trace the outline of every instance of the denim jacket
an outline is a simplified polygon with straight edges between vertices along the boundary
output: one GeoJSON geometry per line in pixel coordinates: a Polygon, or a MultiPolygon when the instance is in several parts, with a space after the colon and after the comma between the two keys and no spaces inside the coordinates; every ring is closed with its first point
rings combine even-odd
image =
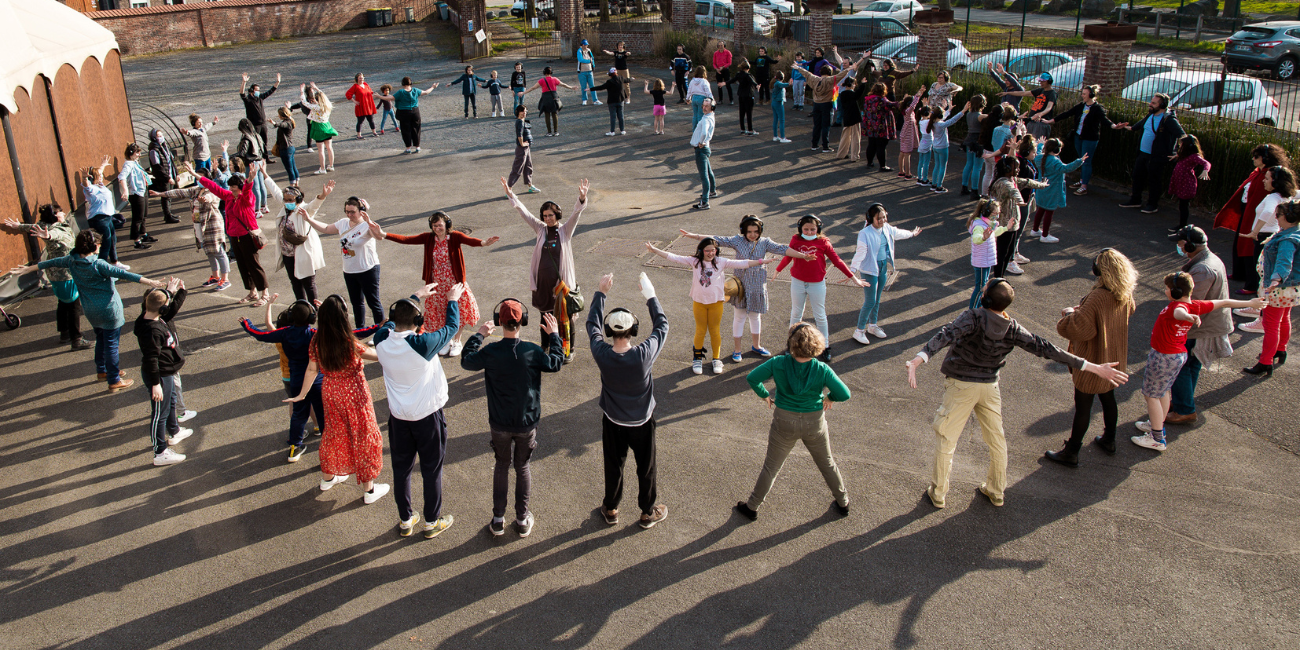
{"type": "Polygon", "coordinates": [[[1300,254],[1300,226],[1294,225],[1275,234],[1264,243],[1262,253],[1262,269],[1272,270],[1264,282],[1270,283],[1275,279],[1280,279],[1279,288],[1284,288],[1300,286],[1300,264],[1297,264],[1297,258],[1300,254]]]}

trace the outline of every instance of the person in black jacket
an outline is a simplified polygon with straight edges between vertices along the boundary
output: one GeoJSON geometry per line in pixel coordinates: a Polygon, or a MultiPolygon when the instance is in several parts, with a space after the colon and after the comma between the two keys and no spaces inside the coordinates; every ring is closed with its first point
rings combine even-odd
{"type": "Polygon", "coordinates": [[[740,102],[738,111],[741,131],[743,135],[756,135],[753,126],[752,116],[755,103],[755,89],[759,86],[759,82],[750,72],[751,67],[748,61],[742,59],[738,66],[738,73],[732,78],[736,85],[738,98],[740,102]]]}
{"type": "Polygon", "coordinates": [[[159,466],[174,464],[185,460],[186,456],[172,451],[168,446],[189,437],[194,431],[179,427],[176,399],[177,384],[174,378],[185,362],[176,337],[168,325],[184,303],[186,294],[183,282],[171,277],[165,289],[150,289],[144,296],[144,311],[134,324],[134,329],[142,355],[142,379],[151,391],[151,412],[149,428],[154,453],[153,464],[159,466]]]}
{"type": "MultiPolygon", "coordinates": [[[[564,362],[563,344],[557,332],[557,322],[551,313],[544,314],[542,328],[547,337],[546,349],[519,338],[520,329],[528,323],[523,303],[509,297],[498,305],[494,318],[485,322],[464,346],[461,358],[462,369],[484,372],[491,442],[496,458],[493,483],[493,516],[488,528],[494,536],[504,535],[504,515],[506,510],[509,469],[513,462],[516,475],[515,505],[517,530],[522,538],[531,534],[534,518],[528,507],[531,488],[529,461],[536,444],[536,431],[541,409],[540,394],[541,372],[559,372],[564,362]],[[492,334],[497,324],[503,327],[502,340],[483,346],[484,337],[492,334]]],[[[621,88],[621,80],[615,80],[621,88]]]]}
{"type": "Polygon", "coordinates": [[[679,44],[676,49],[676,55],[670,64],[670,70],[674,73],[674,78],[679,95],[679,100],[678,104],[686,104],[687,77],[693,67],[691,60],[684,50],[684,46],[679,44]]]}
{"type": "Polygon", "coordinates": [[[606,90],[607,96],[607,105],[610,115],[610,130],[605,136],[626,135],[624,128],[624,112],[623,108],[625,97],[625,86],[616,69],[610,67],[608,79],[604,84],[591,88],[592,91],[606,90]]]}
{"type": "MultiPolygon", "coordinates": [[[[149,134],[150,141],[148,151],[148,156],[152,181],[149,189],[159,192],[164,192],[176,183],[176,168],[171,150],[166,143],[164,133],[158,129],[152,129],[149,134]]],[[[170,200],[164,196],[159,200],[165,223],[172,224],[179,223],[179,219],[172,214],[170,207],[170,200]]],[[[143,229],[143,218],[141,226],[143,229]]]]}
{"type": "Polygon", "coordinates": [[[1087,186],[1092,174],[1093,161],[1100,136],[1100,129],[1102,125],[1114,127],[1114,123],[1109,119],[1105,107],[1096,101],[1101,89],[1098,85],[1093,84],[1084,87],[1081,92],[1082,101],[1069,110],[1059,114],[1055,118],[1041,120],[1048,124],[1074,117],[1077,121],[1074,131],[1075,149],[1080,156],[1087,155],[1081,168],[1081,177],[1074,194],[1079,195],[1087,195],[1087,186]]]}
{"type": "Polygon", "coordinates": [[[1175,116],[1167,110],[1170,99],[1166,94],[1157,93],[1150,99],[1149,114],[1133,126],[1127,123],[1112,124],[1112,129],[1138,130],[1142,133],[1137,156],[1134,163],[1132,192],[1128,201],[1119,207],[1140,208],[1144,214],[1157,213],[1159,197],[1166,187],[1165,170],[1179,140],[1186,133],[1175,116]],[[1142,192],[1145,187],[1148,193],[1147,202],[1142,203],[1142,192]]]}
{"type": "Polygon", "coordinates": [[[758,103],[770,103],[771,99],[771,95],[769,85],[771,77],[771,64],[781,62],[781,56],[772,57],[768,56],[766,47],[759,47],[758,52],[753,65],[754,75],[759,88],[758,103]]]}
{"type": "MultiPolygon", "coordinates": [[[[240,96],[246,111],[246,118],[250,121],[261,140],[263,151],[267,150],[268,142],[268,131],[266,123],[266,114],[263,100],[271,95],[276,91],[281,80],[281,75],[277,73],[275,83],[270,90],[260,93],[260,85],[255,83],[248,87],[249,75],[245,73],[242,77],[240,96]]],[[[266,162],[275,162],[272,157],[266,162]]]]}

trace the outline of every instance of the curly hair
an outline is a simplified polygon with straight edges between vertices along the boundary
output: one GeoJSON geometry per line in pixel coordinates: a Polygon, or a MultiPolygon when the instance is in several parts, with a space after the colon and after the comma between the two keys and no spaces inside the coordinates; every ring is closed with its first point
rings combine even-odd
{"type": "Polygon", "coordinates": [[[1275,210],[1275,214],[1283,219],[1288,223],[1294,225],[1300,222],[1300,202],[1294,201],[1287,201],[1279,204],[1275,210]]]}
{"type": "Polygon", "coordinates": [[[1286,151],[1277,145],[1269,143],[1256,146],[1251,152],[1251,158],[1262,158],[1265,167],[1280,166],[1290,167],[1290,162],[1289,157],[1286,151]]]}
{"type": "Polygon", "coordinates": [[[801,322],[790,327],[787,342],[787,352],[792,356],[799,358],[816,358],[827,348],[825,339],[817,328],[810,324],[801,322]]]}
{"type": "Polygon", "coordinates": [[[1135,303],[1133,296],[1139,274],[1132,262],[1124,255],[1112,248],[1106,248],[1094,259],[1094,272],[1098,277],[1094,287],[1109,290],[1121,306],[1135,308],[1135,303]]]}

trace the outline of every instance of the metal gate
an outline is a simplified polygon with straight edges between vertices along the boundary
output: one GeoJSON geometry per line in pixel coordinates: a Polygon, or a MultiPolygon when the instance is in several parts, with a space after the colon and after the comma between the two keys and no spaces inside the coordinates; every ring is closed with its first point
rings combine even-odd
{"type": "Polygon", "coordinates": [[[561,57],[561,41],[553,0],[535,0],[534,5],[534,16],[530,18],[523,15],[527,10],[527,4],[521,9],[512,8],[506,17],[494,16],[489,18],[487,25],[492,38],[493,49],[489,55],[499,55],[515,57],[557,58],[561,57]]]}

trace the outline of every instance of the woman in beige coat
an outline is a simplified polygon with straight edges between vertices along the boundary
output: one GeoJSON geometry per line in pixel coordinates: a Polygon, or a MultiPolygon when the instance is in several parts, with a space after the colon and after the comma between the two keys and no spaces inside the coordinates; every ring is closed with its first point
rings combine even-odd
{"type": "MultiPolygon", "coordinates": [[[[1068,351],[1094,364],[1118,363],[1117,370],[1126,370],[1129,320],[1135,308],[1133,294],[1138,274],[1130,260],[1114,249],[1106,248],[1095,258],[1091,272],[1097,277],[1095,285],[1078,306],[1064,309],[1057,326],[1058,334],[1070,341],[1068,351]]],[[[1076,409],[1071,436],[1060,451],[1046,451],[1047,459],[1072,467],[1078,465],[1078,454],[1090,422],[1090,412],[1094,396],[1100,397],[1103,411],[1104,434],[1096,437],[1096,443],[1109,453],[1114,453],[1118,414],[1113,385],[1092,374],[1073,371],[1076,409]]]]}

